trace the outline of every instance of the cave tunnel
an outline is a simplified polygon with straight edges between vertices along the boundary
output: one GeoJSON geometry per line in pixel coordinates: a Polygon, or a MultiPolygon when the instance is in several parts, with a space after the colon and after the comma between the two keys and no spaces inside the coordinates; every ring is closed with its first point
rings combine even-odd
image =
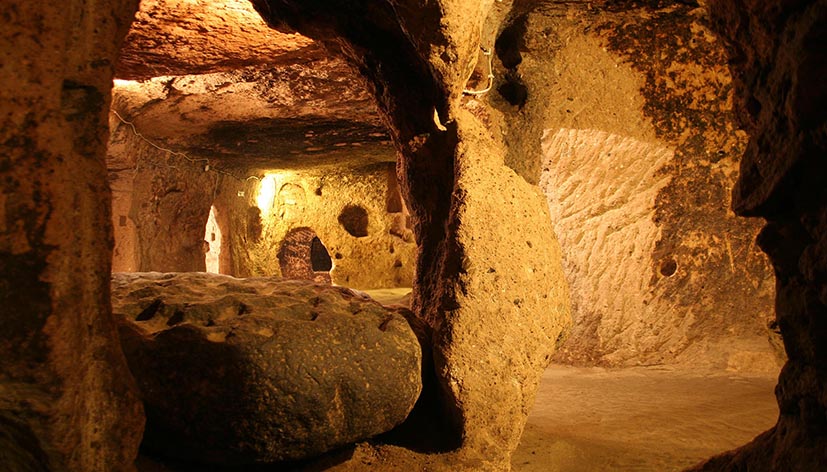
{"type": "Polygon", "coordinates": [[[0,313],[0,471],[354,470],[521,471],[574,470],[813,471],[827,469],[826,415],[827,169],[827,95],[814,77],[824,76],[827,1],[808,0],[769,6],[757,0],[618,2],[279,2],[267,0],[152,0],[56,5],[11,0],[0,9],[2,155],[0,313]]]}

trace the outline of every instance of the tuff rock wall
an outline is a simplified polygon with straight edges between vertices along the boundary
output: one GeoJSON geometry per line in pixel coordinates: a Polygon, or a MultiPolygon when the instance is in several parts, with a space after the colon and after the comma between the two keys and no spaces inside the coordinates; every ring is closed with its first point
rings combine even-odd
{"type": "MultiPolygon", "coordinates": [[[[271,24],[298,28],[348,57],[368,79],[403,157],[399,169],[403,192],[414,219],[414,234],[421,247],[415,281],[414,310],[433,328],[435,372],[444,409],[451,414],[458,450],[437,460],[456,461],[450,470],[507,470],[509,453],[516,445],[541,372],[565,330],[567,306],[562,272],[549,262],[559,258],[543,196],[509,167],[508,146],[492,129],[498,123],[487,106],[460,96],[475,65],[483,78],[486,59],[477,53],[481,38],[493,40],[510,3],[444,1],[426,4],[349,2],[301,3],[261,0],[256,5],[271,24]]],[[[129,470],[140,436],[142,416],[112,328],[107,291],[112,248],[108,193],[104,161],[111,67],[136,5],[132,2],[101,5],[75,0],[57,6],[12,0],[3,4],[2,53],[2,95],[2,272],[2,413],[3,443],[23,470],[129,470]]],[[[825,2],[797,0],[775,3],[746,0],[708,1],[717,33],[727,41],[735,88],[735,107],[750,135],[733,204],[740,213],[768,219],[759,242],[772,259],[777,279],[777,317],[788,357],[777,391],[781,410],[778,426],[741,450],[713,459],[702,470],[819,470],[827,463],[825,437],[825,244],[825,95],[817,79],[824,75],[825,2]]]]}
{"type": "Polygon", "coordinates": [[[143,414],[132,379],[126,366],[111,315],[108,287],[112,252],[112,230],[110,222],[110,193],[106,180],[105,152],[108,135],[107,124],[114,61],[138,3],[134,1],[102,3],[78,0],[61,3],[4,2],[0,8],[0,169],[0,331],[0,448],[4,470],[96,471],[131,470],[143,429],[143,414]]]}
{"type": "MultiPolygon", "coordinates": [[[[282,5],[258,5],[268,20],[304,23],[302,30],[324,39],[333,54],[343,54],[368,82],[402,158],[400,165],[401,189],[412,215],[413,233],[420,248],[415,279],[417,311],[436,333],[434,354],[442,401],[440,417],[447,411],[455,428],[446,443],[462,443],[455,459],[469,468],[507,468],[509,452],[515,448],[541,373],[562,336],[567,320],[566,288],[557,261],[559,256],[541,194],[503,165],[504,147],[481,124],[487,117],[470,114],[476,104],[460,101],[463,84],[477,59],[478,35],[488,4],[480,7],[468,22],[466,5],[458,3],[449,5],[448,23],[440,19],[442,6],[430,5],[423,11],[413,3],[396,11],[385,5],[354,4],[307,6],[311,11],[298,12],[282,5]],[[501,238],[512,227],[526,228],[524,232],[508,234],[513,241],[501,238]],[[432,27],[441,23],[449,24],[450,34],[432,27]],[[504,414],[491,416],[492,403],[504,414]],[[501,342],[502,348],[493,351],[486,346],[501,342]]],[[[233,201],[216,205],[219,224],[238,221],[239,235],[260,244],[258,257],[277,255],[273,240],[261,237],[265,232],[280,233],[288,225],[262,217],[264,212],[290,217],[293,208],[282,208],[276,196],[273,205],[259,204],[260,184],[242,178],[244,183],[215,195],[233,201]]],[[[197,108],[187,113],[187,124],[180,120],[158,131],[159,119],[133,119],[143,133],[154,126],[170,148],[188,128],[200,128],[207,108],[195,102],[197,108]]],[[[248,131],[261,123],[228,122],[221,130],[207,129],[208,134],[221,134],[221,153],[256,137],[248,131]]],[[[187,101],[198,83],[173,79],[159,82],[157,93],[174,106],[187,101]]],[[[247,265],[246,246],[233,244],[233,228],[229,229],[231,247],[241,248],[230,257],[230,264],[247,265]]],[[[268,80],[265,101],[272,104],[272,87],[279,87],[278,73],[268,80]]],[[[348,256],[327,238],[324,242],[344,257],[333,272],[344,270],[348,256]]],[[[139,77],[134,61],[125,63],[127,77],[139,77]]],[[[225,88],[217,75],[205,88],[225,88]]],[[[298,185],[292,184],[290,201],[297,202],[298,185]]],[[[316,200],[315,189],[324,188],[311,182],[312,194],[305,201],[316,200]]],[[[306,91],[290,98],[305,102],[306,91]]],[[[140,38],[147,25],[142,22],[136,34],[140,38]]],[[[247,112],[247,102],[232,109],[247,112]]],[[[404,233],[407,229],[390,227],[389,232],[404,233]]],[[[354,237],[370,237],[369,228],[354,237]]],[[[295,105],[292,110],[314,110],[295,105]]],[[[207,191],[194,185],[194,192],[207,191]]],[[[315,145],[303,150],[315,152],[315,145]]]]}
{"type": "Polygon", "coordinates": [[[423,5],[410,2],[391,5],[362,2],[332,2],[326,5],[260,1],[253,4],[276,27],[291,26],[341,52],[367,77],[402,156],[398,173],[404,196],[414,218],[414,233],[420,249],[413,295],[413,310],[432,327],[435,370],[443,411],[449,414],[454,430],[446,441],[456,443],[454,470],[508,470],[510,453],[516,447],[542,372],[569,324],[567,290],[559,264],[559,253],[543,198],[538,191],[504,165],[505,147],[485,126],[485,111],[475,116],[475,105],[462,97],[463,88],[477,61],[481,27],[493,2],[469,3],[450,1],[423,5]]]}
{"type": "Polygon", "coordinates": [[[136,134],[132,127],[122,122],[113,114],[110,118],[111,133],[107,155],[107,163],[112,194],[112,222],[114,229],[115,250],[113,256],[113,272],[182,272],[206,270],[204,246],[205,227],[212,203],[222,181],[222,175],[204,172],[202,163],[188,160],[153,145],[136,134]]]}
{"type": "Polygon", "coordinates": [[[290,232],[299,228],[310,228],[324,245],[332,260],[331,276],[333,283],[358,289],[410,287],[413,281],[416,247],[409,224],[410,217],[401,200],[392,163],[379,163],[351,168],[334,166],[296,170],[274,169],[262,172],[260,180],[241,181],[228,179],[215,202],[228,239],[225,243],[231,252],[231,265],[227,273],[243,277],[281,274],[279,254],[290,232]]]}
{"type": "Polygon", "coordinates": [[[766,258],[754,241],[761,225],[759,220],[739,218],[732,212],[730,195],[747,140],[732,106],[732,85],[724,43],[711,31],[708,10],[691,2],[611,2],[604,4],[518,1],[494,43],[496,87],[487,100],[501,113],[503,138],[508,145],[506,162],[530,182],[538,182],[547,196],[572,294],[573,327],[567,342],[555,358],[559,362],[592,365],[680,364],[726,370],[775,373],[783,359],[773,313],[774,279],[766,258]]]}
{"type": "Polygon", "coordinates": [[[113,272],[143,271],[180,272],[205,271],[204,232],[211,205],[216,207],[216,218],[223,235],[220,266],[221,273],[243,277],[281,275],[279,253],[289,233],[297,228],[309,228],[315,232],[333,260],[332,281],[337,284],[362,289],[398,287],[410,287],[413,280],[416,248],[408,214],[400,195],[393,163],[378,163],[352,167],[331,165],[311,168],[259,170],[236,168],[232,174],[204,171],[207,160],[194,155],[186,157],[154,146],[113,115],[108,157],[109,178],[113,191],[112,223],[115,230],[115,251],[113,257],[113,272]]]}
{"type": "Polygon", "coordinates": [[[757,241],[771,259],[777,279],[776,314],[788,359],[782,370],[776,390],[780,413],[777,425],[742,448],[712,459],[694,469],[708,471],[741,470],[821,470],[827,465],[827,334],[827,201],[827,160],[827,93],[819,81],[827,71],[827,58],[823,46],[827,41],[827,1],[794,1],[770,4],[764,2],[722,0],[711,5],[716,30],[727,40],[735,84],[735,104],[744,125],[751,137],[741,164],[741,175],[733,194],[733,205],[738,214],[764,217],[767,221],[757,241]]]}

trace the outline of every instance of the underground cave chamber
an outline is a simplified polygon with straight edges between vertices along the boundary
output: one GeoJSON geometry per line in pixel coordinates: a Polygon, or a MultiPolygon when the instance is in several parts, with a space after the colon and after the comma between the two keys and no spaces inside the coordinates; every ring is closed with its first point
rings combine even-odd
{"type": "MultiPolygon", "coordinates": [[[[729,441],[706,441],[689,435],[678,440],[698,444],[682,448],[661,439],[659,448],[645,441],[604,447],[585,446],[601,429],[584,427],[552,444],[574,444],[601,460],[621,462],[637,448],[651,447],[650,461],[665,460],[686,465],[746,440],[766,427],[775,410],[767,406],[771,382],[783,357],[770,324],[774,281],[766,259],[753,242],[760,226],[732,215],[729,196],[747,137],[737,127],[728,105],[729,81],[720,45],[710,41],[692,14],[680,18],[667,8],[636,27],[665,29],[670,24],[695,46],[687,52],[669,41],[629,64],[618,44],[610,52],[602,45],[614,39],[581,30],[584,20],[608,26],[632,18],[636,12],[616,12],[564,20],[541,10],[515,14],[499,37],[494,75],[506,77],[525,69],[524,80],[551,81],[545,88],[528,82],[517,85],[546,94],[540,99],[515,104],[509,88],[492,92],[487,101],[506,116],[514,148],[506,163],[545,194],[571,296],[574,325],[556,355],[549,382],[561,393],[567,384],[601,392],[606,382],[629,396],[627,407],[651,419],[626,422],[644,430],[662,423],[634,393],[642,393],[650,380],[666,386],[663,395],[691,403],[679,389],[710,388],[721,391],[721,403],[742,392],[728,387],[727,377],[752,379],[749,405],[762,411],[763,423],[744,413],[733,439],[725,426],[718,433],[729,441]],[[514,28],[530,43],[550,29],[566,39],[550,59],[534,49],[521,48],[519,64],[512,61],[514,28]],[[544,127],[537,158],[521,144],[533,140],[519,121],[532,121],[544,127]],[[709,86],[719,87],[716,94],[706,94],[690,109],[671,108],[679,96],[704,93],[709,86]],[[654,54],[681,55],[676,80],[654,54]],[[639,366],[665,366],[681,373],[659,377],[639,366]],[[668,89],[646,84],[644,74],[676,82],[668,89]],[[685,371],[718,375],[712,388],[685,371]],[[709,62],[704,74],[695,69],[698,60],[709,62]]],[[[240,278],[274,276],[345,286],[368,291],[411,287],[416,254],[410,215],[402,199],[396,173],[396,154],[366,92],[359,90],[353,71],[322,54],[307,65],[285,64],[192,75],[167,75],[139,81],[117,81],[113,93],[109,155],[116,247],[112,271],[202,272],[210,260],[215,272],[240,278]]],[[[552,410],[559,400],[541,395],[538,411],[552,410]]],[[[526,443],[541,441],[530,416],[526,443]]],[[[637,35],[631,46],[640,52],[650,47],[637,35]]],[[[570,418],[545,418],[548,423],[567,423],[570,418]]],[[[724,405],[710,415],[733,414],[724,405]]],[[[527,445],[517,450],[515,462],[523,459],[527,445]]],[[[469,106],[478,106],[482,98],[468,97],[469,106]]],[[[701,415],[688,421],[711,421],[701,415]]],[[[242,303],[239,313],[252,309],[242,303]]],[[[668,400],[657,408],[669,410],[668,400]]]]}
{"type": "MultiPolygon", "coordinates": [[[[169,463],[232,466],[306,459],[385,432],[402,422],[417,402],[421,388],[421,347],[407,320],[414,321],[407,307],[417,252],[411,216],[403,200],[396,174],[396,151],[368,93],[348,65],[314,46],[301,61],[193,72],[186,67],[158,76],[123,76],[114,81],[107,160],[111,188],[114,235],[112,298],[126,360],[142,394],[147,421],[142,443],[142,468],[156,459],[169,463]],[[207,359],[218,368],[215,373],[202,372],[195,359],[207,359]],[[401,305],[383,308],[370,298],[401,305]],[[255,376],[231,374],[252,369],[261,373],[255,376]]],[[[305,37],[278,37],[285,48],[302,47],[305,37]]],[[[129,34],[147,34],[138,26],[129,34]]]]}
{"type": "MultiPolygon", "coordinates": [[[[409,214],[403,204],[395,174],[395,154],[384,131],[367,110],[369,124],[321,115],[277,117],[274,109],[288,115],[301,113],[290,107],[277,108],[274,101],[298,100],[289,89],[280,96],[266,86],[265,81],[291,81],[286,71],[247,71],[242,72],[153,78],[143,82],[119,81],[113,90],[112,134],[109,156],[116,247],[113,259],[113,272],[181,272],[206,270],[207,259],[219,268],[214,272],[241,277],[279,276],[328,282],[364,290],[375,289],[411,288],[416,251],[409,214]],[[248,109],[239,116],[223,116],[217,110],[230,109],[246,95],[248,109]],[[162,83],[166,87],[181,87],[183,97],[171,101],[158,94],[162,83]],[[195,122],[181,123],[180,116],[196,114],[195,122]]],[[[334,94],[336,90],[313,89],[307,100],[323,100],[312,94],[334,94]]],[[[339,102],[331,113],[344,113],[347,108],[339,102]]]]}
{"type": "MultiPolygon", "coordinates": [[[[44,395],[63,399],[39,414],[74,412],[72,426],[58,428],[2,412],[2,427],[11,424],[12,447],[40,451],[31,441],[14,441],[17,430],[53,446],[33,461],[74,461],[71,470],[104,470],[88,464],[130,464],[143,435],[140,471],[167,461],[239,467],[274,462],[349,470],[549,470],[660,470],[685,468],[756,438],[747,448],[714,458],[698,470],[729,470],[753,462],[774,470],[823,463],[819,429],[818,317],[823,307],[818,287],[823,188],[806,176],[824,169],[780,144],[778,155],[793,156],[796,192],[782,179],[763,185],[759,154],[773,147],[761,138],[778,116],[790,114],[807,142],[812,116],[775,102],[774,95],[735,72],[757,65],[731,62],[726,40],[752,51],[726,9],[727,2],[588,5],[554,2],[493,6],[463,18],[481,25],[482,35],[466,37],[456,22],[403,21],[410,10],[368,9],[361,1],[341,13],[254,1],[269,23],[305,30],[337,52],[329,52],[306,37],[270,30],[245,2],[210,8],[210,2],[165,4],[146,0],[127,34],[112,91],[105,173],[90,161],[54,161],[59,176],[76,167],[90,185],[73,187],[60,202],[87,202],[68,215],[97,223],[77,232],[72,252],[58,241],[42,261],[73,260],[73,276],[50,270],[50,286],[29,285],[43,301],[72,292],[86,295],[79,317],[101,321],[44,325],[56,351],[81,359],[93,344],[96,362],[57,363],[52,357],[32,357],[67,385],[44,395]],[[406,307],[377,305],[362,292],[377,289],[414,289],[406,307]],[[447,420],[430,449],[409,440],[438,418],[447,420]],[[69,447],[101,432],[114,432],[95,448],[69,447]],[[109,283],[120,348],[107,325],[109,283]],[[107,246],[109,224],[115,230],[110,282],[107,246]],[[443,34],[452,39],[446,54],[431,54],[443,34]],[[112,191],[111,210],[95,210],[109,203],[101,178],[106,173],[112,191]],[[780,415],[771,391],[780,366],[787,361],[777,390],[780,415]],[[741,214],[767,217],[771,225],[734,216],[731,206],[741,214]],[[763,117],[742,131],[744,111],[763,117]],[[766,111],[742,97],[750,86],[766,111]],[[477,63],[472,80],[456,65],[477,63]],[[487,73],[493,85],[485,94],[479,92],[487,73]],[[363,22],[338,22],[354,12],[363,22]]],[[[72,133],[105,128],[83,105],[96,86],[83,86],[75,76],[62,82],[61,110],[72,133]]],[[[820,10],[783,16],[800,35],[786,35],[782,41],[806,43],[820,10]]],[[[72,153],[104,155],[94,139],[69,140],[72,153]]],[[[80,227],[48,210],[43,225],[80,227]]],[[[424,12],[456,20],[457,11],[424,12]]]]}

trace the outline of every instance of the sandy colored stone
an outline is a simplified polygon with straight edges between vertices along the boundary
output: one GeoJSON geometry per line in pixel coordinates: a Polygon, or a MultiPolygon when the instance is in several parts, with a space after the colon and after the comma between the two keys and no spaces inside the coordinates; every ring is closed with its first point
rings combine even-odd
{"type": "Polygon", "coordinates": [[[400,199],[393,164],[375,164],[370,166],[347,168],[326,167],[304,170],[277,170],[264,172],[264,178],[270,182],[251,181],[241,185],[230,180],[216,201],[216,207],[228,217],[225,226],[232,239],[230,246],[233,259],[231,273],[243,276],[259,276],[280,274],[279,254],[289,234],[299,228],[309,228],[317,235],[329,254],[333,265],[330,275],[333,283],[360,289],[410,287],[413,281],[417,249],[409,223],[409,214],[406,208],[389,206],[388,200],[400,199]],[[365,211],[366,219],[363,236],[354,236],[339,219],[349,206],[365,211]],[[264,185],[272,185],[273,200],[259,201],[264,185]],[[236,188],[243,189],[246,198],[239,198],[236,188]]]}
{"type": "Polygon", "coordinates": [[[457,246],[460,269],[446,287],[455,297],[456,305],[437,322],[435,361],[442,385],[448,391],[464,434],[463,448],[468,455],[477,459],[483,469],[501,467],[500,458],[507,458],[517,445],[542,373],[569,326],[568,287],[559,264],[560,254],[544,199],[539,192],[502,164],[503,153],[472,114],[465,112],[457,118],[461,140],[457,150],[457,182],[451,216],[456,228],[450,235],[457,246]],[[505,232],[501,229],[504,222],[521,231],[505,232]]]}
{"type": "Polygon", "coordinates": [[[144,81],[117,81],[113,91],[113,128],[122,126],[121,119],[134,125],[135,131],[154,143],[177,152],[210,158],[214,167],[229,170],[259,165],[305,167],[355,160],[370,162],[393,160],[395,154],[379,116],[363,81],[352,67],[337,57],[323,56],[302,61],[272,66],[261,64],[223,72],[187,76],[183,70],[176,75],[152,78],[144,81]]]}
{"type": "Polygon", "coordinates": [[[573,329],[555,361],[583,365],[619,366],[681,363],[733,371],[776,372],[784,358],[777,332],[772,326],[774,279],[771,268],[755,242],[760,223],[736,217],[730,209],[730,191],[736,179],[739,157],[747,142],[732,108],[732,87],[723,45],[706,26],[707,11],[688,5],[593,7],[555,4],[536,8],[518,7],[497,41],[499,87],[487,99],[505,119],[506,163],[531,182],[538,180],[548,198],[556,233],[561,242],[566,275],[572,287],[573,329]],[[525,92],[522,103],[512,103],[518,90],[525,92]]]}
{"type": "Polygon", "coordinates": [[[776,376],[746,374],[673,366],[610,368],[551,365],[545,374],[520,444],[512,459],[512,471],[517,472],[540,472],[557,471],[650,472],[681,471],[705,458],[744,443],[774,423],[779,412],[774,394],[776,376]]]}
{"type": "Polygon", "coordinates": [[[739,61],[733,64],[736,104],[751,138],[741,164],[741,174],[733,194],[733,206],[739,214],[765,217],[767,222],[759,237],[759,245],[771,258],[777,277],[776,317],[789,359],[780,374],[776,391],[780,414],[776,425],[741,448],[715,457],[691,469],[699,471],[762,470],[821,470],[827,466],[827,432],[824,425],[827,412],[827,377],[823,367],[827,361],[825,346],[827,302],[827,284],[823,275],[827,272],[827,190],[824,184],[827,120],[824,111],[827,104],[827,95],[818,79],[827,73],[823,50],[810,47],[827,36],[827,2],[817,1],[786,4],[775,9],[760,1],[733,2],[722,0],[711,5],[716,28],[728,40],[730,49],[739,52],[739,61]],[[744,27],[749,22],[749,34],[744,27]]]}
{"type": "Polygon", "coordinates": [[[409,216],[401,197],[394,170],[396,156],[368,93],[352,68],[333,57],[304,63],[285,64],[264,71],[255,68],[219,73],[173,77],[116,85],[107,162],[114,194],[113,215],[116,245],[115,270],[164,271],[204,270],[201,242],[210,206],[215,205],[218,224],[224,234],[220,272],[241,276],[280,275],[279,253],[289,232],[302,228],[314,230],[333,258],[332,282],[358,288],[411,287],[416,249],[409,216]],[[353,237],[338,220],[348,205],[367,211],[366,236],[353,237]],[[260,203],[263,181],[276,186],[271,201],[260,203]]]}
{"type": "Polygon", "coordinates": [[[124,361],[109,306],[108,282],[112,253],[109,194],[104,160],[107,131],[105,118],[109,106],[113,62],[138,2],[120,1],[105,4],[80,0],[57,4],[10,1],[0,5],[0,203],[0,409],[6,444],[22,446],[29,459],[19,456],[10,460],[22,470],[59,470],[99,472],[131,470],[143,427],[143,416],[135,386],[124,361]]]}
{"type": "Polygon", "coordinates": [[[208,273],[137,273],[113,275],[113,312],[122,319],[121,330],[126,358],[141,391],[147,413],[147,427],[143,445],[158,455],[200,463],[234,465],[303,459],[388,431],[405,419],[420,394],[421,351],[418,339],[404,318],[345,288],[318,285],[305,281],[270,278],[239,279],[208,273]]]}
{"type": "MultiPolygon", "coordinates": [[[[537,182],[542,157],[539,138],[544,130],[587,129],[675,149],[673,184],[662,187],[653,207],[662,231],[652,258],[655,277],[673,252],[683,257],[709,242],[705,234],[721,234],[721,205],[706,224],[683,226],[678,221],[705,221],[692,215],[693,206],[708,212],[707,200],[724,201],[740,146],[734,118],[705,119],[705,102],[726,110],[729,93],[723,73],[725,63],[733,67],[735,113],[750,135],[733,203],[738,212],[770,220],[759,242],[771,256],[778,279],[778,324],[790,357],[777,390],[782,413],[777,426],[740,451],[717,458],[701,467],[710,470],[758,469],[815,470],[824,469],[824,356],[825,269],[824,120],[823,56],[825,1],[762,2],[751,0],[708,0],[697,2],[647,2],[660,12],[629,12],[630,2],[544,3],[507,2],[448,0],[429,2],[253,2],[269,23],[284,30],[299,29],[356,66],[380,108],[400,158],[398,172],[419,250],[413,298],[413,311],[432,326],[446,368],[437,373],[447,386],[444,406],[453,406],[456,429],[444,444],[464,441],[465,448],[439,456],[419,456],[403,448],[360,445],[349,466],[416,469],[417,462],[448,470],[508,469],[508,449],[516,433],[501,430],[503,418],[487,420],[479,416],[477,392],[491,392],[516,419],[535,374],[526,374],[526,391],[491,386],[490,382],[508,374],[511,364],[536,366],[532,341],[541,335],[523,329],[508,304],[499,299],[535,282],[527,275],[489,284],[478,273],[464,272],[463,261],[486,262],[492,244],[502,231],[484,232],[476,243],[478,224],[490,216],[513,237],[521,218],[491,209],[514,189],[516,202],[534,212],[522,182],[502,168],[502,161],[530,184],[537,182]],[[578,24],[582,32],[605,40],[581,60],[626,58],[616,63],[621,73],[634,69],[646,76],[644,84],[624,83],[631,99],[642,98],[656,137],[586,126],[588,115],[551,126],[530,112],[532,102],[563,116],[566,97],[537,100],[531,74],[518,65],[525,50],[559,51],[561,46],[563,28],[547,28],[529,44],[521,41],[521,8],[536,9],[578,24]],[[460,101],[462,90],[484,86],[486,61],[479,47],[488,48],[501,25],[511,40],[495,45],[495,89],[515,111],[496,104],[496,94],[460,101]],[[477,327],[484,330],[482,338],[501,328],[516,345],[489,366],[475,339],[477,327]],[[472,110],[490,137],[468,147],[470,125],[462,109],[472,110]],[[717,37],[730,43],[726,56],[713,46],[694,63],[683,56],[717,37]],[[467,184],[477,171],[506,186],[484,192],[467,184]],[[695,6],[711,9],[716,34],[709,33],[695,6]],[[458,373],[456,386],[449,385],[451,367],[458,373]],[[710,163],[693,160],[708,150],[710,163]],[[605,12],[612,22],[591,21],[605,12]],[[483,449],[492,437],[500,446],[483,449]],[[483,165],[468,156],[485,156],[483,165]],[[518,345],[529,332],[525,349],[518,345]],[[725,156],[716,164],[717,149],[725,156]]],[[[140,414],[119,355],[107,306],[111,241],[103,151],[112,67],[137,1],[102,5],[79,1],[52,6],[14,0],[3,5],[0,141],[5,160],[0,206],[4,336],[0,345],[4,418],[12,418],[13,444],[32,452],[30,431],[58,469],[83,470],[127,470],[140,432],[140,414]]],[[[241,50],[231,39],[224,50],[200,28],[230,33],[232,23],[213,25],[193,7],[205,2],[145,2],[148,9],[185,4],[184,37],[164,34],[194,65],[241,50]]],[[[205,134],[222,138],[219,149],[226,153],[239,142],[246,151],[267,148],[249,145],[252,135],[278,130],[283,122],[252,125],[240,121],[205,134]]],[[[726,267],[740,249],[717,244],[712,263],[726,267]]],[[[634,113],[594,120],[608,125],[647,123],[634,113]]],[[[140,50],[164,50],[163,62],[172,58],[169,45],[136,41],[140,50]]],[[[710,316],[697,332],[714,333],[720,320],[710,316]]],[[[514,246],[514,262],[539,255],[514,246]]],[[[745,351],[733,357],[735,365],[759,358],[745,351]]],[[[597,74],[587,77],[596,88],[612,86],[597,74]]],[[[579,55],[549,58],[564,68],[579,55]]],[[[675,259],[678,277],[693,258],[675,259]]],[[[173,81],[163,97],[187,88],[173,81]]],[[[742,238],[741,249],[751,255],[750,238],[742,238]]],[[[157,10],[165,28],[176,25],[157,10]]],[[[602,95],[592,94],[587,104],[600,104],[602,95]]],[[[332,133],[322,143],[335,147],[332,133]]],[[[313,47],[313,61],[325,53],[313,47]]],[[[231,19],[220,8],[217,17],[231,19]]]]}
{"type": "Polygon", "coordinates": [[[130,137],[132,141],[127,150],[135,161],[135,170],[129,169],[120,174],[125,178],[132,177],[132,184],[126,193],[122,190],[115,195],[114,202],[129,201],[128,213],[113,214],[113,222],[116,226],[116,240],[119,246],[130,243],[134,246],[137,271],[206,271],[204,247],[205,230],[213,196],[222,180],[218,175],[204,172],[199,165],[188,162],[172,163],[167,152],[161,151],[142,140],[130,137]],[[134,234],[131,225],[121,226],[120,221],[124,217],[134,225],[134,234]]]}
{"type": "Polygon", "coordinates": [[[283,34],[269,28],[252,8],[249,2],[242,0],[217,1],[213,0],[142,0],[130,28],[116,65],[116,78],[138,80],[167,75],[199,74],[237,69],[252,64],[271,64],[283,61],[285,57],[293,58],[298,53],[305,57],[317,53],[318,49],[310,39],[296,34],[283,34]]]}
{"type": "Polygon", "coordinates": [[[348,166],[324,166],[291,170],[281,169],[248,169],[251,179],[237,178],[231,174],[203,171],[203,160],[194,162],[158,149],[135,136],[130,129],[121,127],[110,141],[112,148],[108,164],[114,191],[113,221],[117,252],[114,260],[115,270],[203,271],[206,265],[202,244],[211,205],[215,207],[218,225],[222,232],[220,272],[241,276],[268,276],[281,274],[279,254],[290,232],[307,227],[318,236],[334,263],[330,275],[334,283],[361,289],[375,288],[410,287],[413,282],[416,248],[408,212],[401,200],[393,166],[389,163],[348,166]],[[367,215],[366,236],[354,237],[339,221],[339,217],[348,205],[364,209],[367,215]],[[268,179],[273,193],[268,201],[261,200],[263,179],[268,179]]]}
{"type": "Polygon", "coordinates": [[[510,453],[516,446],[540,376],[568,324],[568,301],[557,250],[544,200],[535,189],[503,165],[504,150],[477,118],[463,109],[461,94],[479,59],[480,30],[493,2],[442,1],[423,6],[405,1],[390,8],[359,3],[348,5],[348,12],[363,19],[355,24],[331,11],[301,4],[259,1],[254,5],[275,26],[289,25],[340,50],[361,69],[371,83],[402,155],[397,171],[414,223],[414,233],[420,249],[412,303],[414,312],[429,323],[434,331],[436,376],[443,405],[455,429],[445,442],[458,442],[459,449],[450,456],[462,463],[453,470],[508,470],[510,453]],[[514,238],[516,245],[509,248],[501,238],[514,238]],[[520,228],[504,236],[501,228],[520,228]]]}

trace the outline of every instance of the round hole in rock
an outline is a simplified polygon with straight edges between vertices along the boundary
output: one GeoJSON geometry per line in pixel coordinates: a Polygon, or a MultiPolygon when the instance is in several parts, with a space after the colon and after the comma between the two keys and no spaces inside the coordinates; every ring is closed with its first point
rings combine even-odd
{"type": "Polygon", "coordinates": [[[660,274],[666,277],[671,277],[676,273],[677,269],[677,262],[673,259],[669,259],[662,262],[660,268],[660,274]]]}
{"type": "Polygon", "coordinates": [[[368,236],[368,214],[365,208],[358,205],[351,205],[349,204],[344,207],[338,217],[338,221],[349,234],[355,237],[364,237],[368,236]]]}

